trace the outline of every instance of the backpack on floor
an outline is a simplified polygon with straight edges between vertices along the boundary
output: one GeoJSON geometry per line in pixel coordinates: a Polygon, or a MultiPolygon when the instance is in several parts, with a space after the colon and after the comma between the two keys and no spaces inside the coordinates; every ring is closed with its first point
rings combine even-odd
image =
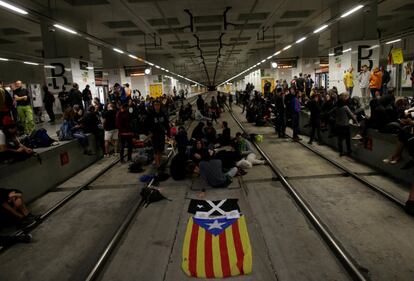
{"type": "Polygon", "coordinates": [[[47,133],[46,129],[42,128],[41,128],[32,132],[32,133],[30,136],[30,146],[31,148],[50,147],[53,142],[55,142],[47,133]]]}
{"type": "Polygon", "coordinates": [[[160,201],[164,199],[171,201],[171,200],[167,198],[163,195],[161,193],[158,189],[153,188],[149,187],[145,187],[141,190],[140,194],[143,199],[144,203],[145,208],[146,207],[151,203],[160,201]]]}

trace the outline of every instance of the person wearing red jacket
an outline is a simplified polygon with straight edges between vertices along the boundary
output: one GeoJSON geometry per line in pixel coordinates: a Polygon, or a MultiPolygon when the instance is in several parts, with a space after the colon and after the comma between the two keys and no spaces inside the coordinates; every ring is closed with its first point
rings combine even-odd
{"type": "Polygon", "coordinates": [[[126,147],[127,145],[128,152],[127,156],[127,160],[130,161],[132,160],[132,143],[133,133],[131,124],[132,124],[131,116],[129,112],[128,111],[128,105],[123,103],[120,110],[117,114],[116,119],[116,125],[118,129],[119,134],[120,146],[120,157],[121,163],[125,163],[124,156],[125,145],[126,147]]]}

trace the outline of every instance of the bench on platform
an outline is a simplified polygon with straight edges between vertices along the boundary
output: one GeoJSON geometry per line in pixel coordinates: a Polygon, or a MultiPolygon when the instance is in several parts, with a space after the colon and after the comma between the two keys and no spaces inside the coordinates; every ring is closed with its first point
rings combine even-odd
{"type": "MultiPolygon", "coordinates": [[[[352,157],[357,160],[385,174],[390,177],[410,185],[414,182],[414,178],[413,169],[402,170],[401,168],[405,163],[411,159],[411,158],[405,149],[403,154],[403,158],[401,162],[393,165],[389,164],[385,164],[382,160],[391,156],[396,148],[397,138],[395,135],[381,133],[373,129],[368,129],[368,135],[372,140],[372,145],[371,149],[366,148],[358,141],[352,140],[352,148],[353,150],[352,157]]],[[[300,130],[302,134],[310,135],[311,127],[304,127],[309,123],[310,115],[308,112],[302,110],[300,118],[300,130]]],[[[328,132],[322,132],[323,143],[337,150],[337,137],[328,138],[328,132]]],[[[358,127],[354,126],[351,126],[351,136],[358,134],[358,127]]]]}
{"type": "Polygon", "coordinates": [[[103,155],[96,154],[96,149],[95,140],[93,135],[89,135],[89,145],[94,155],[85,155],[83,149],[77,140],[63,141],[58,145],[45,148],[34,149],[39,154],[41,162],[37,157],[33,157],[24,161],[14,163],[0,166],[0,187],[7,188],[15,188],[21,190],[24,194],[26,202],[30,202],[39,197],[48,191],[58,186],[58,185],[95,162],[103,155]]]}

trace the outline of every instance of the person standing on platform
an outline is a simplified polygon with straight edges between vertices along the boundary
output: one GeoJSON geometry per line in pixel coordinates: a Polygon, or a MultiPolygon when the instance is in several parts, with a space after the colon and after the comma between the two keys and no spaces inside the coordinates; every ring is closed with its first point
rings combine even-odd
{"type": "Polygon", "coordinates": [[[109,157],[109,146],[112,142],[114,149],[115,154],[117,153],[118,141],[118,130],[116,124],[116,120],[117,112],[113,103],[109,103],[107,108],[108,110],[103,113],[103,126],[104,130],[105,152],[105,156],[109,157]]]}
{"type": "Polygon", "coordinates": [[[359,74],[359,80],[358,78],[361,93],[362,97],[362,102],[364,106],[365,107],[369,106],[370,95],[369,90],[370,77],[370,73],[368,70],[368,69],[367,65],[363,65],[361,68],[361,72],[359,74]]]}
{"type": "Polygon", "coordinates": [[[278,137],[281,138],[285,138],[286,136],[285,132],[286,130],[286,113],[285,94],[285,90],[281,90],[281,91],[277,96],[275,101],[276,113],[277,114],[276,121],[276,132],[278,133],[278,137]]]}
{"type": "Polygon", "coordinates": [[[61,106],[62,113],[64,113],[68,107],[69,105],[70,107],[69,100],[69,95],[67,91],[66,90],[65,86],[63,84],[61,92],[58,93],[58,96],[61,106]]]}
{"type": "Polygon", "coordinates": [[[0,81],[0,126],[1,128],[2,124],[3,117],[8,116],[10,116],[10,113],[13,106],[13,100],[11,96],[5,88],[4,90],[3,84],[4,83],[0,81]]]}
{"type": "Polygon", "coordinates": [[[126,104],[122,104],[121,106],[121,110],[117,113],[116,118],[116,125],[118,129],[121,147],[120,148],[120,157],[121,163],[125,163],[124,158],[124,154],[125,146],[127,146],[128,153],[127,156],[127,160],[130,161],[132,160],[132,140],[133,136],[132,125],[132,120],[131,115],[128,110],[128,105],[126,104]]]}
{"type": "Polygon", "coordinates": [[[354,86],[353,77],[353,67],[351,66],[345,73],[343,79],[343,83],[344,81],[345,88],[350,97],[352,97],[353,90],[354,86]]]}
{"type": "Polygon", "coordinates": [[[88,85],[87,84],[85,88],[82,92],[82,97],[84,104],[84,108],[88,109],[90,107],[92,99],[92,94],[90,90],[90,86],[88,85]]]}
{"type": "Polygon", "coordinates": [[[299,73],[299,78],[297,78],[295,79],[295,83],[297,91],[299,91],[302,97],[302,93],[303,95],[306,87],[306,83],[302,73],[299,73]]]}
{"type": "Polygon", "coordinates": [[[381,91],[382,85],[381,86],[382,80],[382,72],[377,66],[372,72],[370,76],[370,81],[369,86],[371,94],[371,97],[374,98],[377,91],[381,91]]]}
{"type": "Polygon", "coordinates": [[[204,112],[204,101],[201,94],[200,95],[199,94],[196,102],[197,108],[200,112],[204,113],[202,112],[204,112]]]}
{"type": "Polygon", "coordinates": [[[132,97],[132,91],[130,87],[129,83],[126,83],[124,88],[126,96],[127,99],[131,99],[132,97]]]}
{"type": "Polygon", "coordinates": [[[79,86],[77,83],[73,83],[72,88],[69,92],[69,102],[70,106],[74,107],[74,105],[79,105],[79,106],[82,110],[84,109],[82,101],[82,94],[79,90],[79,86]]]}
{"type": "Polygon", "coordinates": [[[313,87],[314,82],[313,79],[312,79],[310,74],[309,73],[306,77],[305,81],[306,85],[306,93],[307,97],[310,97],[310,94],[313,87]]]}
{"type": "Polygon", "coordinates": [[[47,113],[50,119],[49,123],[50,122],[51,123],[55,122],[55,116],[54,112],[53,107],[55,100],[54,94],[49,91],[48,86],[44,85],[46,86],[43,86],[44,95],[43,100],[45,107],[47,113]]]}
{"type": "Polygon", "coordinates": [[[388,84],[391,80],[390,71],[387,71],[385,68],[381,67],[382,74],[381,91],[382,95],[384,95],[388,94],[388,84]]]}
{"type": "Polygon", "coordinates": [[[18,117],[20,122],[23,126],[24,130],[24,133],[30,135],[35,128],[35,124],[33,118],[33,112],[30,101],[30,96],[28,90],[22,87],[22,82],[18,80],[15,83],[15,88],[13,92],[13,95],[16,102],[17,108],[18,117]]]}
{"type": "Polygon", "coordinates": [[[321,110],[322,112],[320,98],[319,94],[312,94],[311,99],[308,104],[308,107],[310,111],[310,117],[311,133],[310,138],[308,144],[312,144],[316,133],[318,143],[321,144],[322,140],[321,135],[321,110]]]}

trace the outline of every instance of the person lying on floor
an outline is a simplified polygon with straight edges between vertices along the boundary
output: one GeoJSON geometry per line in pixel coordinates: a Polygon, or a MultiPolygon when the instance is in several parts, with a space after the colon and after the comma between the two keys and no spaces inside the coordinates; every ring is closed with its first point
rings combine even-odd
{"type": "Polygon", "coordinates": [[[234,141],[234,148],[235,152],[242,158],[236,163],[236,166],[243,169],[247,169],[252,168],[253,165],[262,165],[266,162],[263,160],[258,160],[256,155],[253,151],[250,142],[246,139],[244,138],[240,132],[238,132],[234,141]]]}

